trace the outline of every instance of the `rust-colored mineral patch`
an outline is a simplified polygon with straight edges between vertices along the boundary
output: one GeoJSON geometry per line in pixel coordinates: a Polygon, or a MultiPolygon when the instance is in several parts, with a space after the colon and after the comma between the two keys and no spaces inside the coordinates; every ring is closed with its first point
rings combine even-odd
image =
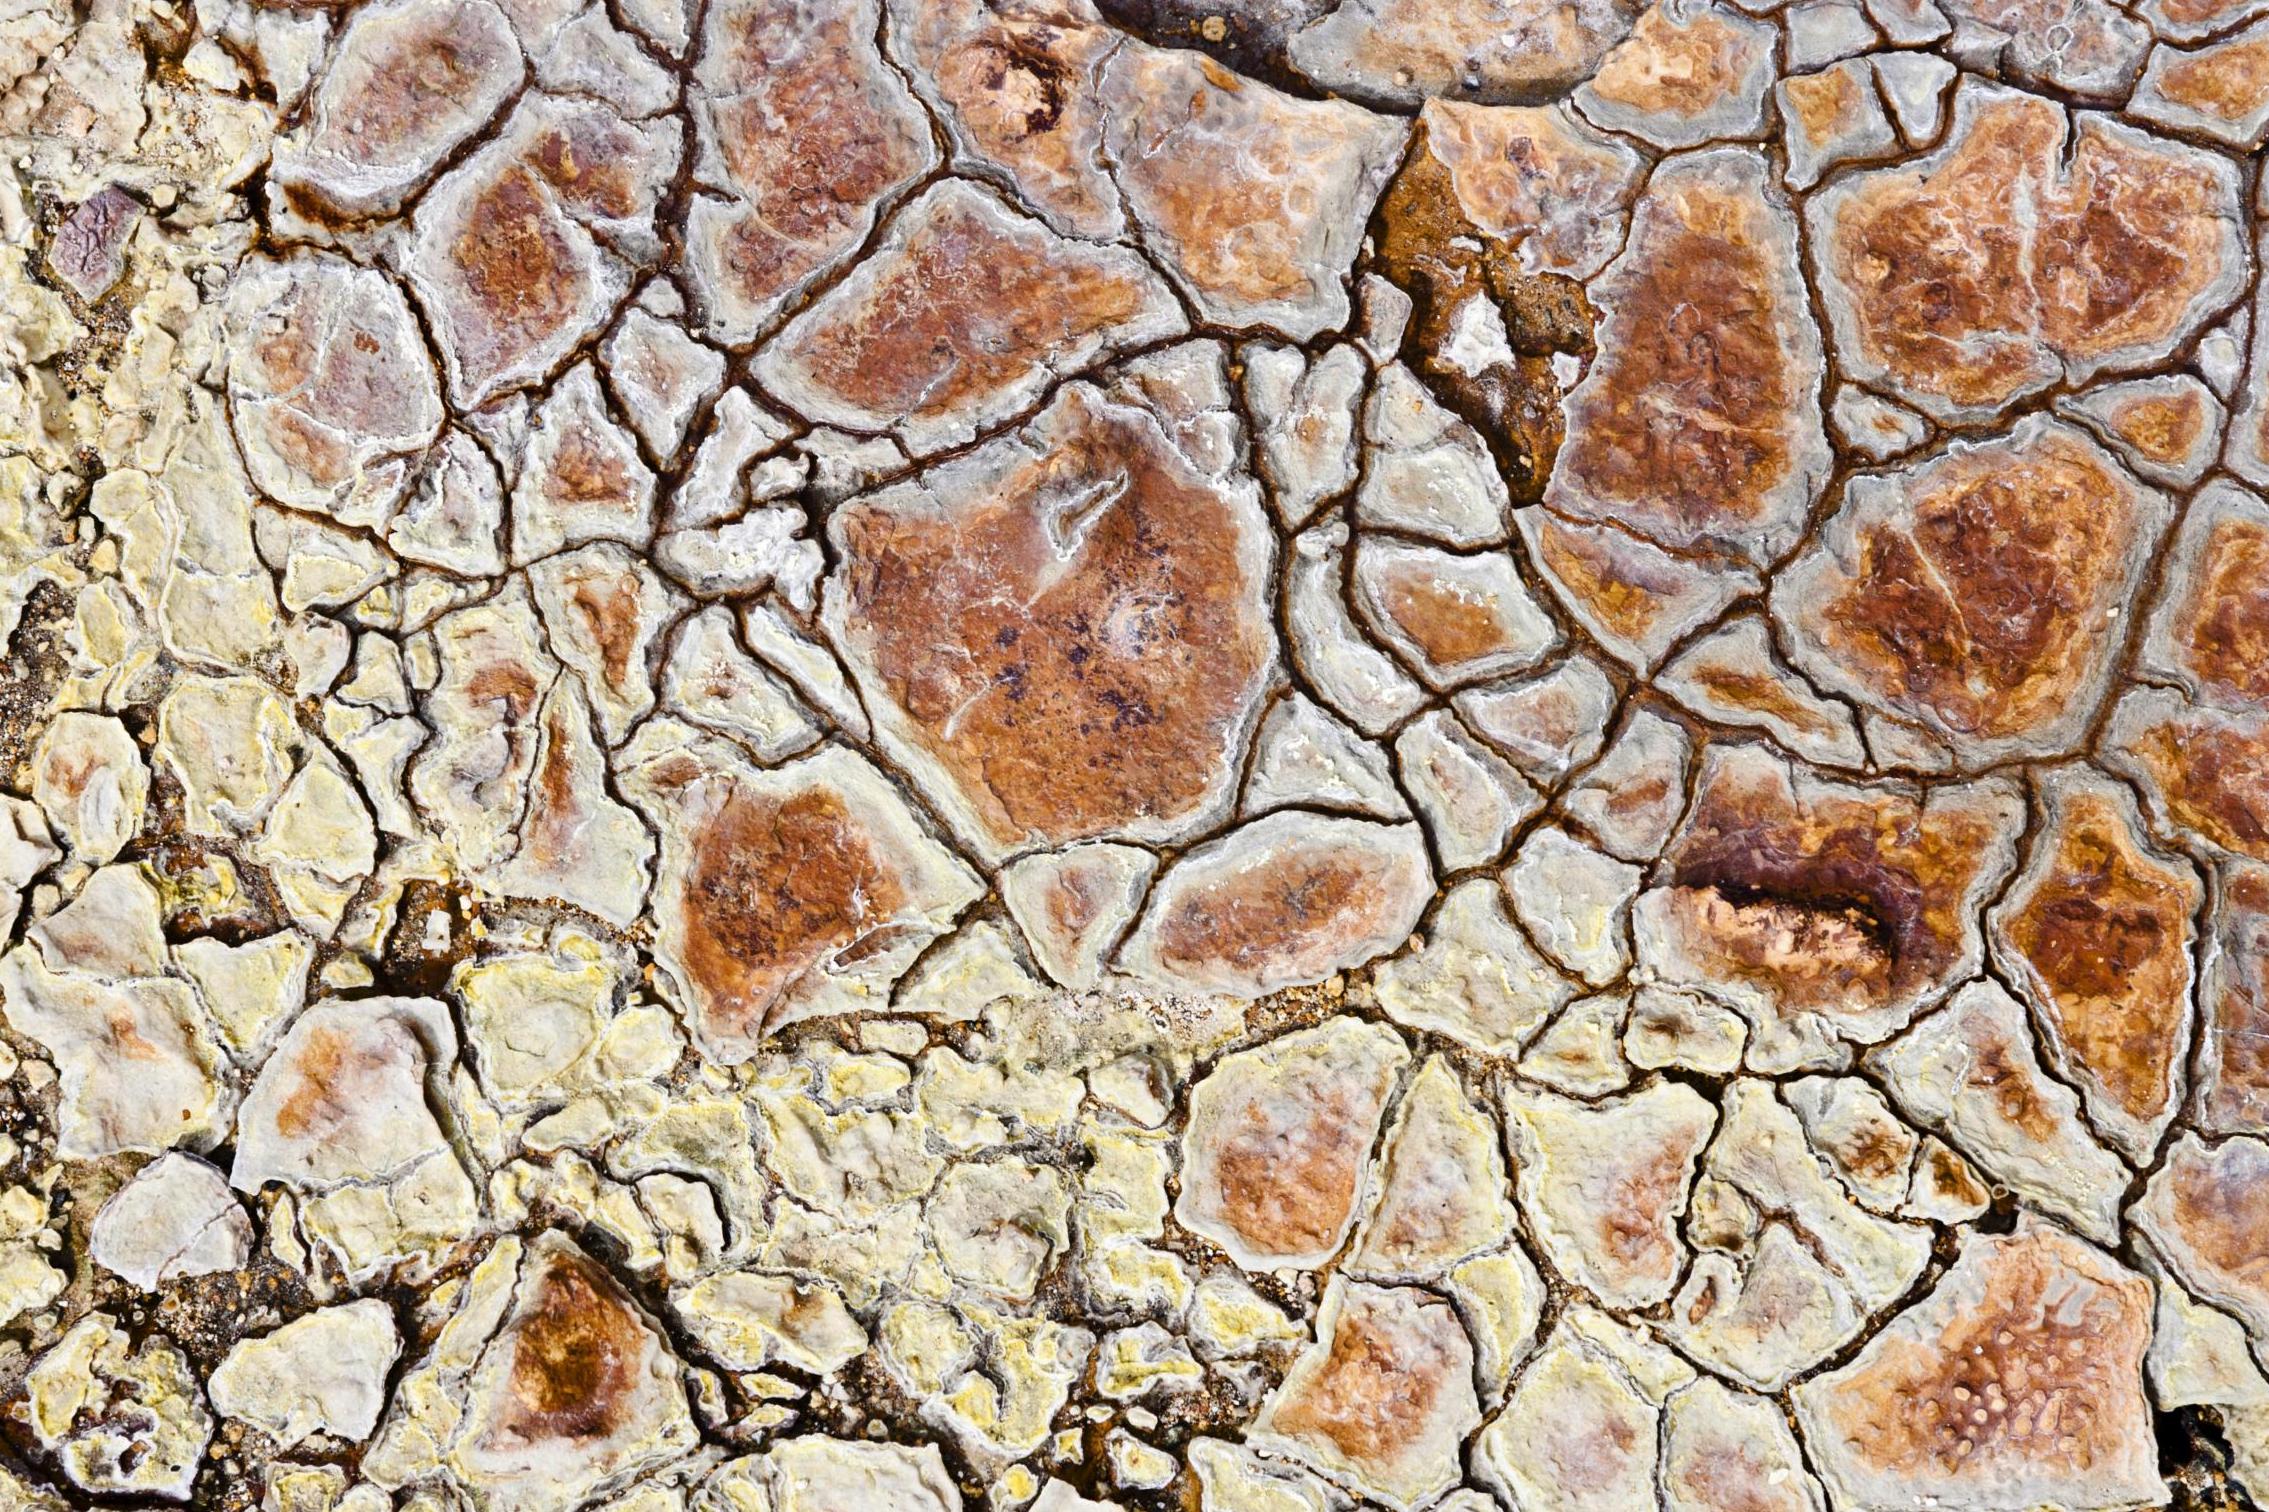
{"type": "Polygon", "coordinates": [[[1955,446],[1903,473],[1855,479],[1817,547],[1776,582],[1772,602],[1800,665],[1832,688],[1871,708],[1887,708],[1921,724],[1972,762],[2067,749],[2080,736],[2103,694],[2124,635],[2118,609],[2130,595],[2171,514],[2167,500],[2138,483],[2097,444],[2070,426],[2035,418],[1999,440],[1955,446]]]}
{"type": "Polygon", "coordinates": [[[1185,323],[1167,285],[1134,254],[1061,239],[981,190],[952,181],[928,192],[897,220],[890,243],[767,347],[759,368],[771,385],[806,412],[855,429],[894,429],[918,453],[960,442],[1028,402],[1056,377],[1076,370],[1113,347],[1138,345],[1176,333],[1185,323]]]}
{"type": "Polygon", "coordinates": [[[2177,694],[2147,688],[2128,695],[2117,708],[2107,734],[2107,761],[2142,782],[2155,818],[2224,851],[2258,861],[2269,861],[2269,713],[2259,710],[2229,711],[2190,705],[2177,694]]]}
{"type": "Polygon", "coordinates": [[[577,1255],[558,1258],[536,1278],[524,1318],[511,1336],[507,1394],[484,1430],[491,1443],[529,1443],[550,1439],[585,1440],[605,1437],[620,1427],[652,1335],[610,1278],[587,1258],[577,1255]]]}
{"type": "Polygon", "coordinates": [[[1851,1505],[1965,1504],[2107,1506],[2156,1497],[2160,1484],[2141,1361],[2151,1336],[2151,1287],[2100,1252],[2046,1225],[2031,1225],[2008,1237],[1973,1236],[1933,1295],[1896,1320],[1848,1365],[1795,1388],[1798,1417],[1835,1499],[1851,1505]]]}
{"type": "Polygon", "coordinates": [[[1117,34],[1089,19],[1084,6],[1052,0],[891,0],[891,14],[921,88],[938,103],[956,137],[962,159],[1005,175],[1022,199],[1067,235],[1114,236],[1125,225],[1120,196],[1103,163],[1100,76],[1103,62],[1118,44],[1117,34]]]}
{"type": "Polygon", "coordinates": [[[819,6],[800,0],[736,0],[708,9],[697,81],[696,120],[720,157],[733,198],[696,200],[687,224],[689,264],[708,330],[723,342],[745,344],[771,323],[786,298],[857,248],[886,198],[914,181],[934,163],[934,149],[918,102],[876,48],[878,0],[819,6]]]}
{"type": "Polygon", "coordinates": [[[1395,1073],[1408,1057],[1398,1038],[1384,1028],[1341,1017],[1226,1058],[1192,1090],[1182,1193],[1175,1212],[1183,1224],[1246,1257],[1274,1264],[1313,1267],[1331,1254],[1355,1222],[1364,1177],[1395,1073]]]}
{"type": "Polygon", "coordinates": [[[2051,1032],[2051,1040],[2132,1155],[2144,1160],[2175,1109],[2179,1064],[2189,1041],[2192,924],[2204,890],[2190,868],[2147,845],[2127,790],[2104,780],[2067,777],[2050,788],[2051,825],[2036,841],[2035,857],[1995,917],[1998,941],[2013,954],[2051,1032]]]}
{"type": "Polygon", "coordinates": [[[1817,1012],[1853,1028],[1902,1023],[1918,1004],[1974,970],[1982,948],[1971,910],[2012,869],[2022,807],[2013,789],[1990,782],[1923,795],[1901,787],[1828,782],[1752,746],[1727,746],[1708,753],[1687,823],[1668,849],[1660,882],[1642,901],[1636,927],[1641,955],[1677,981],[1754,993],[1781,1012],[1817,1012]]]}
{"type": "Polygon", "coordinates": [[[934,474],[845,506],[829,522],[844,565],[830,581],[826,616],[885,725],[902,743],[932,789],[987,851],[1110,835],[1160,837],[1181,831],[1220,794],[1273,649],[1262,606],[1269,536],[1254,490],[1201,476],[1146,416],[1083,389],[1069,390],[1034,426],[1029,444],[998,444],[934,474]]]}
{"type": "Polygon", "coordinates": [[[1543,499],[1550,509],[1576,519],[1620,526],[1672,550],[1713,552],[1762,565],[1793,544],[1828,470],[1829,450],[1818,402],[1823,359],[1798,264],[1796,220],[1755,155],[1719,148],[1658,167],[1634,210],[1630,241],[1589,293],[1602,312],[1598,359],[1567,400],[1568,438],[1543,499]]]}
{"type": "Polygon", "coordinates": [[[1402,124],[1337,100],[1305,101],[1236,75],[1195,53],[1166,51],[1128,42],[1104,66],[1104,136],[1127,206],[1145,238],[1206,317],[1234,325],[1265,324],[1294,339],[1304,340],[1342,322],[1350,307],[1342,281],[1353,260],[1361,231],[1407,134],[1402,124]]]}
{"type": "Polygon", "coordinates": [[[1942,418],[1977,422],[2056,380],[2143,365],[2170,349],[2235,297],[2245,277],[2238,188],[2226,161],[2089,115],[2074,120],[2049,100],[1970,80],[1958,92],[1952,136],[1931,159],[1841,179],[1813,200],[1808,210],[1826,305],[1847,370],[1942,418]]]}
{"type": "Polygon", "coordinates": [[[1458,1446],[1481,1420],[1473,1390],[1472,1347],[1454,1312],[1439,1299],[1417,1290],[1336,1283],[1321,1323],[1329,1332],[1298,1362],[1256,1422],[1255,1433],[1284,1443],[1292,1452],[1371,1487],[1393,1505],[1408,1506],[1458,1481],[1458,1446]]]}

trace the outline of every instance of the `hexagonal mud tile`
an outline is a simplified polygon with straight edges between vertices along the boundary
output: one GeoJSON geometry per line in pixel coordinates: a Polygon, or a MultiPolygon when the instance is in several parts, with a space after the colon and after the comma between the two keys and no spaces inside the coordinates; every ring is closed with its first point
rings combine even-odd
{"type": "Polygon", "coordinates": [[[1579,0],[1573,5],[1551,6],[1536,0],[1344,0],[1293,36],[1288,49],[1293,63],[1319,85],[1387,103],[1416,107],[1435,95],[1461,94],[1492,102],[1561,92],[1591,72],[1607,49],[1629,31],[1635,6],[1628,0],[1579,0]]]}
{"type": "Polygon", "coordinates": [[[2160,596],[2142,652],[2145,670],[2184,685],[2199,700],[2234,707],[2269,707],[2269,505],[2252,493],[2225,480],[2215,480],[2196,496],[2168,555],[2160,596]]]}
{"type": "Polygon", "coordinates": [[[536,744],[530,769],[527,805],[516,822],[516,839],[509,854],[480,874],[487,885],[506,896],[558,900],[586,910],[620,929],[630,926],[642,911],[655,851],[655,840],[634,812],[611,796],[604,750],[594,736],[592,707],[575,681],[561,678],[547,691],[535,721],[536,744]]]}
{"type": "Polygon", "coordinates": [[[1501,858],[1519,823],[1544,805],[1541,795],[1516,769],[1471,734],[1449,710],[1436,709],[1411,722],[1394,741],[1395,757],[1403,788],[1428,831],[1443,870],[1454,873],[1501,858]]]}
{"type": "Polygon", "coordinates": [[[1494,544],[1505,539],[1508,492],[1480,435],[1439,404],[1407,367],[1395,362],[1379,373],[1363,415],[1368,458],[1357,493],[1356,519],[1360,525],[1399,531],[1464,549],[1494,544]]]}
{"type": "Polygon", "coordinates": [[[1154,854],[1138,847],[1098,842],[1024,856],[1001,870],[998,883],[1003,901],[1029,943],[1039,964],[1058,984],[1075,988],[1093,987],[1101,978],[1105,959],[1134,918],[1159,862],[1154,854]]]}
{"type": "Polygon", "coordinates": [[[1243,348],[1244,395],[1255,426],[1254,468],[1270,485],[1271,503],[1286,527],[1304,526],[1323,502],[1353,484],[1358,474],[1357,410],[1368,376],[1362,356],[1354,345],[1337,344],[1312,360],[1295,347],[1253,343],[1243,348]]]}
{"type": "Polygon", "coordinates": [[[479,869],[512,853],[514,826],[534,768],[538,710],[560,670],[543,645],[543,634],[524,578],[512,581],[494,598],[442,616],[429,632],[438,675],[424,705],[434,733],[409,765],[408,791],[466,867],[479,869]]]}
{"type": "Polygon", "coordinates": [[[1913,721],[1948,743],[1965,764],[2061,753],[2077,743],[2106,691],[2125,636],[2119,609],[2134,592],[2172,514],[2168,500],[2136,483],[2107,452],[2075,428],[2033,416],[2002,439],[1953,445],[1945,452],[1901,472],[1855,479],[1817,546],[1791,566],[1773,587],[1773,608],[1800,665],[1831,690],[1913,721]]]}
{"type": "Polygon", "coordinates": [[[1873,66],[1867,60],[1848,60],[1819,72],[1785,80],[1776,86],[1789,164],[1786,177],[1793,188],[1808,188],[1833,167],[1846,162],[1891,156],[1899,141],[1877,88],[1873,66]]]}
{"type": "Polygon", "coordinates": [[[454,401],[474,407],[498,393],[544,381],[583,339],[610,319],[629,287],[628,268],[609,243],[638,252],[658,196],[676,169],[682,145],[676,121],[632,125],[596,104],[525,97],[499,136],[441,180],[422,200],[412,219],[413,239],[401,254],[403,270],[432,324],[454,401]]]}
{"type": "Polygon", "coordinates": [[[863,757],[836,746],[768,771],[755,769],[737,749],[704,738],[669,744],[666,734],[645,751],[634,747],[620,784],[661,834],[661,851],[653,909],[657,922],[656,955],[708,1054],[729,1064],[747,1060],[771,1031],[797,1019],[879,1005],[922,949],[948,931],[954,918],[985,890],[973,873],[924,829],[903,795],[863,757]]]}
{"type": "Polygon", "coordinates": [[[1174,1209],[1177,1222],[1218,1244],[1246,1269],[1318,1268],[1335,1254],[1353,1226],[1365,1196],[1366,1175],[1389,1094],[1410,1053],[1394,1031],[1343,1016],[1225,1057],[1192,1090],[1183,1148],[1181,1192],[1174,1209]]]}
{"type": "Polygon", "coordinates": [[[1400,1512],[1427,1502],[1461,1479],[1460,1447],[1482,1418],[1473,1387],[1473,1349],[1455,1310],[1432,1294],[1412,1288],[1386,1288],[1334,1279],[1318,1314],[1316,1342],[1292,1366],[1276,1393],[1264,1404],[1249,1433],[1253,1443],[1297,1456],[1400,1512]]]}
{"type": "Polygon", "coordinates": [[[1547,1259],[1563,1274],[1613,1307],[1644,1307],[1670,1296],[1685,1259],[1679,1229],[1696,1163],[1718,1117],[1708,1101],[1682,1083],[1655,1082],[1638,1091],[1594,1106],[1552,1094],[1507,1091],[1507,1127],[1514,1153],[1520,1202],[1547,1259]]]}
{"type": "Polygon", "coordinates": [[[951,179],[933,187],[898,215],[882,245],[787,326],[758,356],[754,370],[770,391],[804,415],[855,430],[890,429],[917,455],[960,444],[1030,405],[1056,383],[1114,351],[1180,334],[1187,322],[1165,281],[1133,251],[1064,239],[974,185],[951,179]]]}
{"type": "Polygon", "coordinates": [[[700,177],[727,197],[703,195],[692,201],[685,229],[687,271],[706,334],[724,344],[744,347],[769,327],[786,304],[852,253],[867,237],[882,206],[935,166],[936,151],[920,104],[876,48],[879,0],[734,0],[707,10],[692,102],[700,140],[700,177]]]}
{"type": "Polygon", "coordinates": [[[2094,1124],[2131,1160],[2143,1166],[2178,1109],[2191,1034],[2192,922],[2205,893],[2192,867],[2149,844],[2128,788],[2079,769],[2064,769],[2043,782],[2048,827],[2037,835],[2030,863],[1993,914],[1995,948],[2030,998],[2061,1069],[2078,1084],[2094,1124]]]}
{"type": "Polygon", "coordinates": [[[518,1508],[565,1509],[582,1503],[598,1490],[627,1485],[637,1475],[693,1448],[697,1434],[677,1360],[663,1331],[602,1267],[562,1233],[545,1233],[528,1245],[512,1309],[483,1348],[467,1379],[465,1414],[448,1459],[461,1476],[518,1508]]]}
{"type": "Polygon", "coordinates": [[[1065,235],[1112,239],[1124,230],[1124,210],[1104,158],[1100,85],[1102,64],[1121,42],[1117,33],[1097,23],[1085,0],[1029,0],[997,8],[975,0],[890,0],[891,40],[917,87],[943,121],[953,140],[955,166],[1009,183],[1016,197],[1065,235]]]}
{"type": "Polygon", "coordinates": [[[2011,1236],[1972,1235],[1935,1291],[1877,1335],[1851,1363],[1795,1388],[1796,1411],[1816,1463],[1838,1507],[1879,1508],[1925,1504],[2015,1506],[2045,1504],[2092,1510],[2156,1502],[2164,1495],[2141,1364],[2151,1331],[2151,1285],[2095,1249],[2044,1224],[2027,1224],[2011,1236]]]}
{"type": "Polygon", "coordinates": [[[2154,48],[2128,110],[2137,117],[2176,129],[2202,133],[2244,150],[2258,148],[2269,133],[2269,25],[2258,25],[2198,49],[2154,48]]]}
{"type": "Polygon", "coordinates": [[[1678,1392],[1668,1401],[1664,1422],[1662,1483],[1668,1512],[1825,1512],[1824,1492],[1805,1464],[1796,1439],[1779,1407],[1770,1400],[1730,1389],[1707,1376],[1678,1392]]]}
{"type": "Polygon", "coordinates": [[[1579,990],[1533,947],[1511,919],[1502,889],[1491,879],[1477,877],[1454,886],[1436,908],[1418,947],[1378,967],[1373,986],[1382,1008],[1396,1022],[1441,1034],[1484,1053],[1512,1055],[1579,990]]]}
{"type": "Polygon", "coordinates": [[[1698,641],[1664,667],[1656,682],[1660,689],[1696,713],[1719,724],[1759,729],[1789,751],[1815,764],[1860,768],[1866,764],[1866,751],[1849,705],[1824,697],[1780,662],[1771,644],[1769,628],[1759,616],[1742,615],[1698,641]]]}
{"type": "Polygon", "coordinates": [[[882,740],[983,855],[1094,837],[1173,838],[1223,810],[1272,659],[1273,633],[1264,604],[1272,538],[1252,484],[1200,474],[1148,416],[1075,385],[1028,428],[919,477],[837,509],[828,524],[841,563],[827,584],[825,622],[871,706],[882,740]]]}
{"type": "Polygon", "coordinates": [[[2089,425],[2144,478],[2169,487],[2188,487],[2206,471],[2220,450],[2226,413],[2211,389],[2196,377],[2182,373],[2112,383],[2061,402],[2063,412],[2089,425]]]}
{"type": "Polygon", "coordinates": [[[382,524],[408,480],[406,457],[435,440],[444,417],[430,355],[401,290],[382,273],[322,254],[248,265],[231,289],[227,306],[231,341],[227,380],[232,420],[250,478],[264,494],[290,507],[329,514],[350,525],[382,524]]]}
{"type": "Polygon", "coordinates": [[[1105,147],[1138,231],[1204,316],[1232,327],[1264,324],[1300,342],[1345,324],[1350,310],[1345,284],[1368,216],[1407,136],[1403,123],[1340,101],[1305,101],[1228,72],[1196,53],[1164,51],[1128,42],[1105,63],[1103,86],[1105,147]]]}
{"type": "Polygon", "coordinates": [[[390,0],[357,10],[339,38],[312,99],[304,129],[278,143],[271,177],[295,208],[312,217],[357,218],[394,213],[441,168],[454,150],[480,130],[520,86],[527,70],[507,14],[488,0],[390,0]]]}
{"type": "Polygon", "coordinates": [[[602,542],[543,559],[528,571],[528,579],[554,655],[578,675],[598,716],[601,731],[609,745],[619,744],[656,703],[652,664],[658,642],[686,605],[641,558],[616,543],[602,542]]]}
{"type": "Polygon", "coordinates": [[[1424,1279],[1439,1276],[1460,1261],[1501,1245],[1514,1230],[1515,1210],[1508,1194],[1504,1158],[1495,1120],[1469,1099],[1448,1061],[1438,1055],[1428,1060],[1406,1090],[1380,1156],[1374,1195],[1358,1231],[1347,1269],[1353,1274],[1382,1279],[1424,1279]]]}
{"type": "Polygon", "coordinates": [[[1775,1096],[1770,1082],[1744,1077],[1727,1087],[1720,1126],[1706,1153],[1688,1224],[1703,1249],[1683,1278],[1661,1331],[1689,1356],[1758,1390],[1777,1391],[1843,1349],[1877,1313],[1897,1302],[1923,1273],[1931,1258],[1932,1235],[1923,1225],[1898,1221],[1863,1208],[1828,1168],[1798,1113],[1775,1096]],[[1720,1214],[1742,1214],[1738,1226],[1718,1222],[1720,1214]]]}
{"type": "Polygon", "coordinates": [[[1542,507],[1516,511],[1515,520],[1538,572],[1568,612],[1612,655],[1642,672],[1654,666],[1681,641],[1716,618],[1740,596],[1758,591],[1761,581],[1753,570],[1673,554],[1614,525],[1578,523],[1542,507]]]}
{"type": "Polygon", "coordinates": [[[1366,741],[1311,700],[1293,692],[1275,701],[1256,734],[1239,813],[1244,818],[1292,806],[1332,809],[1392,820],[1410,818],[1410,809],[1393,783],[1385,750],[1366,741]]]}
{"type": "Polygon", "coordinates": [[[1775,27],[1703,1],[1692,4],[1654,4],[1639,16],[1628,37],[1609,52],[1573,96],[1577,108],[1596,125],[1635,136],[1665,150],[1694,146],[1710,141],[1763,135],[1765,97],[1773,80],[1775,27]]]}
{"type": "Polygon", "coordinates": [[[1120,954],[1127,971],[1172,989],[1253,996],[1319,981],[1388,953],[1409,936],[1434,891],[1422,832],[1415,823],[1390,825],[1289,810],[1267,815],[1183,856],[1159,878],[1144,916],[1120,954]]]}
{"type": "Polygon", "coordinates": [[[2102,757],[2106,765],[2140,783],[2154,822],[2221,851],[2259,861],[2269,861],[2269,708],[2249,707],[2234,712],[2191,703],[2174,690],[2142,687],[2126,695],[2116,707],[2106,732],[2102,757]]]}
{"type": "Polygon", "coordinates": [[[1356,602],[1365,619],[1430,687],[1440,690],[1525,669],[1554,648],[1559,640],[1556,626],[1536,602],[1511,559],[1503,554],[1460,555],[1368,534],[1357,540],[1352,575],[1356,602]]]}
{"type": "Polygon", "coordinates": [[[1755,746],[1717,746],[1705,755],[1692,812],[1665,857],[1664,870],[1636,906],[1634,923],[1639,959],[1667,982],[1690,985],[1726,998],[1761,1026],[1815,1014],[1837,1033],[1865,1041],[1882,1037],[1979,966],[1984,955],[1975,910],[2014,870],[2024,807],[2014,786],[1999,780],[1920,791],[1897,785],[1850,785],[1829,781],[1755,746]]]}
{"type": "Polygon", "coordinates": [[[2251,1333],[2256,1354],[2262,1354],[2261,1335],[2269,1323],[2269,1265],[2265,1265],[2262,1237],[2269,1214],[2269,1144],[2247,1136],[2234,1136],[2210,1145],[2188,1131],[2176,1139],[2133,1212],[2133,1221],[2194,1293],[2235,1314],[2251,1333]]]}
{"type": "Polygon", "coordinates": [[[1656,1503],[1661,1444],[1661,1404],[1670,1392],[1693,1381],[1695,1373],[1651,1341],[1585,1303],[1565,1311],[1542,1351],[1528,1364],[1505,1407],[1475,1442],[1474,1475],[1512,1506],[1549,1506],[1567,1512],[1619,1512],[1656,1503]]]}
{"type": "Polygon", "coordinates": [[[1823,360],[1799,263],[1796,219],[1754,153],[1724,147],[1670,160],[1656,170],[1634,209],[1630,241],[1589,291],[1600,312],[1597,359],[1567,399],[1568,435],[1544,498],[1548,508],[1573,519],[1618,525],[1675,551],[1705,550],[1761,565],[1793,545],[1829,469],[1830,453],[1819,407],[1823,360]]]}
{"type": "Polygon", "coordinates": [[[1840,178],[1807,205],[1812,249],[1839,356],[1851,377],[1884,387],[1940,419],[1975,423],[2049,384],[2160,362],[2237,296],[2247,276],[2236,181],[2222,158],[2088,114],[2073,118],[2049,100],[1969,79],[1956,95],[1954,129],[1943,147],[1926,160],[1840,178]],[[1963,226],[1962,236],[1940,236],[1945,226],[1963,226]]]}

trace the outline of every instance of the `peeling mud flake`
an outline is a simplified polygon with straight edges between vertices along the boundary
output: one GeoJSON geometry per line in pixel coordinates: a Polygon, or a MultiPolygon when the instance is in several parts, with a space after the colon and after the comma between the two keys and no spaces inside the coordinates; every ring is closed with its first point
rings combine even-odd
{"type": "Polygon", "coordinates": [[[290,508],[323,512],[349,525],[381,526],[409,480],[405,458],[437,438],[443,418],[441,396],[425,343],[400,289],[383,274],[317,254],[246,267],[232,288],[228,305],[233,342],[228,374],[231,413],[249,476],[264,493],[290,508]]]}
{"type": "Polygon", "coordinates": [[[1670,1295],[1684,1260],[1678,1232],[1698,1156],[1716,1122],[1716,1112],[1698,1093],[1680,1083],[1658,1082],[1626,1096],[1592,1106],[1548,1093],[1514,1093],[1507,1099],[1508,1133],[1516,1158],[1520,1201],[1548,1257],[1561,1272],[1611,1306],[1645,1307],[1670,1295]]]}
{"type": "Polygon", "coordinates": [[[393,213],[434,175],[452,151],[484,126],[522,82],[525,72],[521,49],[505,13],[489,0],[390,0],[355,11],[313,96],[307,126],[279,143],[272,177],[292,203],[312,218],[356,218],[393,213]]]}

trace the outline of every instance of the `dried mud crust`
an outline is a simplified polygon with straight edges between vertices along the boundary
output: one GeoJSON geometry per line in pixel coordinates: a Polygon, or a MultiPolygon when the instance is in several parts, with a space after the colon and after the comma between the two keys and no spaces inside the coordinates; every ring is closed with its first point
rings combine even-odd
{"type": "Polygon", "coordinates": [[[0,1504],[338,1512],[2024,1512],[2269,1506],[2269,311],[2261,294],[2269,13],[2262,0],[220,0],[22,4],[0,23],[0,1504]]]}

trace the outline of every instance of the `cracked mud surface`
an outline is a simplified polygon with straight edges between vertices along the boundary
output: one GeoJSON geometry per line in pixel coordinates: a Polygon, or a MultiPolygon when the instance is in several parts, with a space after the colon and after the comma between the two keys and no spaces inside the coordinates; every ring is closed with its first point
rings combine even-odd
{"type": "Polygon", "coordinates": [[[0,1508],[180,1506],[236,1512],[2092,1512],[2269,1507],[2269,312],[2262,289],[2269,6],[2258,0],[354,0],[22,0],[0,23],[0,1508]]]}

